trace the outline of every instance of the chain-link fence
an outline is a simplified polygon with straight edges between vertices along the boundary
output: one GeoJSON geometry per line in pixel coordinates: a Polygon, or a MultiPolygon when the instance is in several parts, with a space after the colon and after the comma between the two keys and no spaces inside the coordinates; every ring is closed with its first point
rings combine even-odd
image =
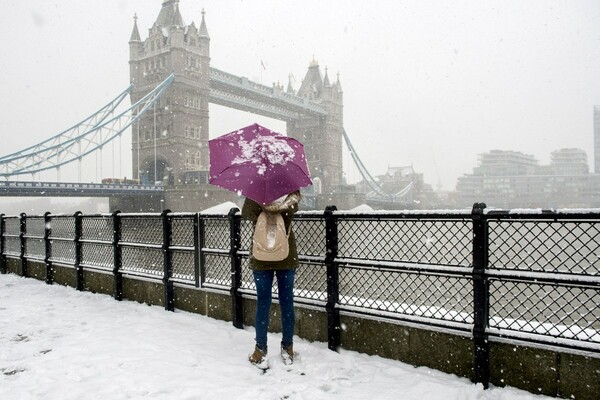
{"type": "Polygon", "coordinates": [[[110,214],[102,214],[104,215],[84,216],[82,224],[82,234],[81,238],[82,248],[82,257],[81,264],[84,268],[97,269],[107,271],[112,271],[114,264],[113,242],[114,236],[113,216],[110,214]]]}
{"type": "MultiPolygon", "coordinates": [[[[581,212],[489,211],[480,205],[469,212],[348,213],[329,209],[324,212],[299,212],[293,223],[301,265],[296,274],[295,295],[296,303],[320,306],[328,312],[330,344],[335,345],[339,338],[339,313],[359,313],[472,333],[478,350],[491,338],[504,337],[600,352],[600,213],[587,210],[581,212]]],[[[81,215],[3,216],[0,221],[2,258],[20,259],[24,275],[28,259],[46,263],[49,282],[53,265],[70,266],[78,270],[93,269],[115,274],[115,283],[121,275],[142,276],[164,282],[167,299],[174,282],[233,293],[232,303],[240,302],[242,295],[255,296],[255,287],[248,261],[252,238],[252,225],[234,211],[224,216],[186,213],[81,215]]]]}
{"type": "Polygon", "coordinates": [[[371,214],[358,215],[337,213],[338,236],[339,290],[339,306],[343,309],[400,317],[405,319],[469,330],[473,323],[473,289],[470,275],[472,266],[472,226],[469,213],[433,216],[429,215],[371,214]]]}
{"type": "Polygon", "coordinates": [[[502,215],[496,212],[489,215],[489,262],[488,266],[489,284],[489,327],[492,332],[512,336],[518,336],[526,333],[551,337],[557,340],[577,341],[596,344],[600,343],[600,222],[596,214],[579,213],[502,215]]]}

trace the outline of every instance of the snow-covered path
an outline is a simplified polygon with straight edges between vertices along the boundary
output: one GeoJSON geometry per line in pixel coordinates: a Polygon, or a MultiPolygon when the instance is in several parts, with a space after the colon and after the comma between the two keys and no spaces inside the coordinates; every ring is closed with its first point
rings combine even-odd
{"type": "MultiPolygon", "coordinates": [[[[295,346],[301,356],[291,370],[286,370],[276,353],[270,357],[271,369],[264,375],[245,360],[253,345],[253,329],[237,330],[229,323],[186,312],[169,313],[160,307],[152,307],[129,301],[117,302],[108,296],[93,294],[12,275],[0,275],[0,399],[46,399],[50,400],[85,399],[275,399],[382,399],[443,399],[532,400],[545,398],[511,388],[493,388],[486,391],[467,380],[426,368],[416,368],[396,361],[345,351],[338,353],[329,351],[325,343],[310,343],[297,338],[295,346]]],[[[270,335],[270,348],[277,349],[279,335],[270,335]]]]}

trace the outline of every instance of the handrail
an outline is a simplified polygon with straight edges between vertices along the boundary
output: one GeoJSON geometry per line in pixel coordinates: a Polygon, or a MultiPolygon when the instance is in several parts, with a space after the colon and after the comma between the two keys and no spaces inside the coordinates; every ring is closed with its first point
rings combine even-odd
{"type": "MultiPolygon", "coordinates": [[[[366,212],[337,211],[333,206],[324,212],[298,212],[294,221],[300,261],[321,271],[323,278],[318,282],[313,275],[304,283],[301,268],[297,276],[297,303],[323,308],[327,312],[329,347],[335,350],[339,344],[339,312],[353,313],[443,329],[464,335],[469,331],[477,350],[474,355],[475,381],[488,384],[489,342],[505,337],[576,351],[600,352],[600,331],[592,317],[598,315],[600,283],[596,254],[600,252],[600,210],[490,210],[478,202],[469,213],[465,210],[366,212]],[[536,315],[529,314],[531,301],[535,304],[536,315]]],[[[80,272],[86,268],[112,271],[116,283],[126,274],[165,282],[165,305],[172,306],[172,282],[231,292],[235,326],[242,327],[241,294],[250,295],[253,291],[242,270],[249,255],[247,239],[252,225],[242,221],[239,211],[234,208],[227,214],[177,213],[119,213],[88,216],[78,213],[72,216],[47,214],[42,216],[0,216],[0,271],[6,272],[6,257],[21,259],[21,273],[27,276],[27,260],[46,260],[50,283],[53,263],[76,266],[80,272]],[[99,254],[107,259],[85,259],[99,254]],[[41,241],[45,246],[27,246],[41,241]],[[82,251],[82,247],[91,246],[89,252],[82,251]],[[161,252],[165,262],[155,256],[161,252]]],[[[115,291],[115,299],[121,296],[120,289],[115,291]]]]}

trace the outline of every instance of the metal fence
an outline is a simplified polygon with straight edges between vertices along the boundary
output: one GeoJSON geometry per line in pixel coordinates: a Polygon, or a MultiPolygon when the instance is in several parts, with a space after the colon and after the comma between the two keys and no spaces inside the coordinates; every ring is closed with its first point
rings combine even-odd
{"type": "MultiPolygon", "coordinates": [[[[336,349],[340,343],[340,313],[362,314],[432,326],[472,336],[474,343],[475,380],[488,386],[488,341],[502,337],[574,349],[600,351],[600,212],[587,210],[543,211],[535,210],[509,211],[487,210],[484,204],[475,204],[472,210],[436,212],[424,211],[355,213],[337,211],[333,206],[322,212],[299,212],[294,222],[301,265],[296,274],[295,302],[324,308],[328,316],[329,348],[336,349]]],[[[1,216],[0,268],[6,272],[6,257],[21,259],[21,273],[27,276],[27,260],[35,260],[46,264],[46,282],[52,283],[53,265],[60,265],[77,270],[77,288],[83,291],[83,269],[100,270],[114,275],[114,298],[122,299],[122,275],[139,276],[164,282],[165,309],[173,310],[173,283],[224,291],[231,294],[235,326],[242,327],[242,296],[255,296],[255,288],[248,262],[252,227],[234,208],[228,215],[187,213],[134,214],[118,213],[85,216],[78,212],[73,215],[1,216]]]]}

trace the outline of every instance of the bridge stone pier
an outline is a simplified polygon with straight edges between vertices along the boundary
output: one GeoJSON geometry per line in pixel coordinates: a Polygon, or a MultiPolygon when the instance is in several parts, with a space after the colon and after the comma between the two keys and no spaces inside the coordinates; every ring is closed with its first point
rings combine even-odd
{"type": "MultiPolygon", "coordinates": [[[[211,67],[210,42],[204,11],[198,28],[193,22],[186,26],[179,10],[179,0],[165,0],[144,41],[141,37],[136,16],[129,43],[130,53],[130,78],[132,87],[131,102],[141,99],[169,75],[174,72],[175,80],[152,110],[147,112],[133,127],[132,152],[133,177],[147,184],[161,183],[166,187],[163,207],[176,211],[194,211],[227,201],[240,202],[236,195],[208,184],[209,157],[208,152],[209,128],[209,102],[227,107],[285,121],[288,135],[301,141],[305,146],[308,163],[315,184],[304,192],[305,197],[311,198],[314,207],[321,208],[333,202],[342,203],[336,196],[342,186],[343,93],[338,74],[335,82],[331,82],[326,68],[324,77],[316,60],[311,62],[299,89],[295,91],[290,82],[285,90],[279,83],[268,87],[211,67]]],[[[136,201],[120,202],[120,211],[144,211],[136,201]]]]}

